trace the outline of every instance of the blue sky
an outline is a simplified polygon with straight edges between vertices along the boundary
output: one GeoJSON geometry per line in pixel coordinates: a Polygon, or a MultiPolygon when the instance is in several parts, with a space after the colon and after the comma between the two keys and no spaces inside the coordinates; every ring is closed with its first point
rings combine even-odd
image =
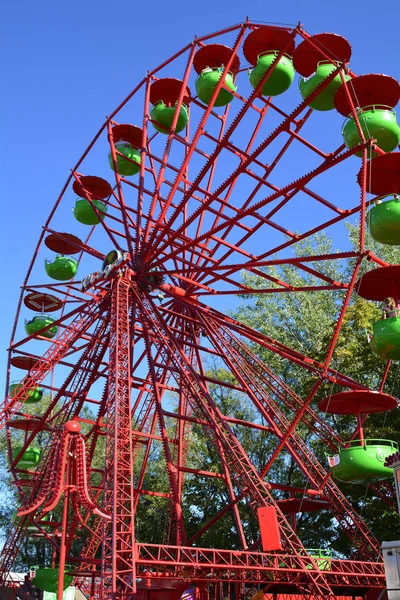
{"type": "Polygon", "coordinates": [[[1,162],[3,218],[1,222],[4,290],[1,296],[3,321],[0,333],[0,357],[3,364],[19,290],[43,223],[71,168],[94,135],[104,119],[150,68],[160,63],[192,39],[195,34],[201,35],[244,20],[247,15],[253,21],[295,24],[300,21],[309,33],[334,32],[345,36],[353,46],[352,68],[356,73],[383,72],[400,78],[398,28],[400,8],[396,3],[358,2],[342,0],[327,2],[289,0],[285,2],[206,0],[196,3],[179,0],[127,3],[98,0],[70,0],[66,2],[4,0],[3,5],[1,43],[3,92],[1,116],[1,162]]]}

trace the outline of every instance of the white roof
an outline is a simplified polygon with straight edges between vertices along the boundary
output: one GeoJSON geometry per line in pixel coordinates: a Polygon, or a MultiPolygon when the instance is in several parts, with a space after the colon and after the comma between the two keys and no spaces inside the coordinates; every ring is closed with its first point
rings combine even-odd
{"type": "Polygon", "coordinates": [[[9,572],[6,576],[6,581],[10,581],[19,582],[19,581],[23,582],[26,575],[26,572],[22,573],[15,573],[9,572]]]}

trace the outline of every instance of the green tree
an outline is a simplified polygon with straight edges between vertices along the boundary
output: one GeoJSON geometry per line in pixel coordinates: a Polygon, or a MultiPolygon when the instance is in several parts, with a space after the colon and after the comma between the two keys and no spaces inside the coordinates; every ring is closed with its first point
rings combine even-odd
{"type": "MultiPolygon", "coordinates": [[[[248,295],[234,316],[248,325],[306,355],[320,361],[326,354],[344,297],[344,292],[321,291],[271,294],[257,294],[257,288],[266,287],[264,278],[245,273],[243,277],[244,282],[255,290],[254,294],[248,295]]],[[[368,302],[353,294],[332,359],[331,366],[363,384],[378,388],[386,362],[372,353],[369,347],[368,335],[372,330],[372,321],[381,314],[376,303],[368,302]]],[[[366,521],[379,539],[399,539],[400,533],[398,515],[389,510],[369,486],[339,484],[343,491],[366,521]]],[[[319,513],[301,515],[298,526],[305,545],[317,547],[331,544],[346,555],[350,550],[348,542],[327,513],[323,511],[319,513]]],[[[261,347],[254,345],[257,354],[302,398],[306,398],[314,379],[304,370],[261,347]]],[[[400,410],[395,410],[388,413],[377,413],[368,417],[365,426],[365,433],[367,437],[397,440],[400,427],[400,410]]],[[[316,279],[310,274],[306,274],[289,265],[283,265],[276,268],[266,268],[265,272],[297,287],[315,285],[316,279]]],[[[354,260],[306,263],[337,281],[348,281],[354,266],[354,260]]],[[[326,236],[321,235],[296,245],[295,256],[319,255],[333,252],[332,243],[326,236]]],[[[326,415],[327,422],[345,439],[353,432],[356,424],[355,417],[326,415]]],[[[400,252],[397,248],[384,246],[371,242],[371,250],[389,263],[400,263],[400,252]]],[[[300,425],[298,430],[320,459],[327,466],[323,450],[313,435],[300,425]]],[[[397,397],[400,395],[397,365],[390,371],[385,390],[397,397]]],[[[314,408],[321,397],[343,390],[338,386],[329,385],[322,385],[315,399],[314,408]]],[[[292,471],[291,483],[300,482],[292,463],[288,461],[280,474],[283,481],[288,481],[288,472],[292,471]]],[[[358,227],[349,225],[349,237],[355,249],[358,241],[358,227]]],[[[362,272],[374,267],[373,263],[364,262],[362,272]]]]}

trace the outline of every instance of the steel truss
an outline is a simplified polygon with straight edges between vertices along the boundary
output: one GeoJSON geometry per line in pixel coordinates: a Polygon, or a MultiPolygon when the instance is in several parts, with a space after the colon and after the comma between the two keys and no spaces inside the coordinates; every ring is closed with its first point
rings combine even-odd
{"type": "MultiPolygon", "coordinates": [[[[134,600],[176,600],[189,585],[197,586],[197,600],[217,600],[227,585],[233,585],[237,600],[251,598],[260,590],[276,594],[299,594],[304,598],[331,598],[349,593],[362,597],[383,591],[385,583],[378,542],[302,437],[304,428],[334,454],[344,441],[311,403],[326,382],[344,389],[369,389],[339,370],[334,361],[335,347],[364,263],[385,264],[366,247],[364,226],[367,201],[366,159],[373,141],[365,139],[350,151],[341,143],[321,149],[313,140],[308,125],[313,112],[308,105],[344,66],[335,63],[335,70],[311,96],[287,113],[277,99],[261,97],[260,90],[272,70],[246,99],[238,89],[231,105],[220,112],[195,97],[192,84],[196,53],[210,43],[226,43],[233,50],[223,66],[225,74],[233,69],[247,36],[262,25],[246,22],[195,40],[147,75],[106,121],[75,167],[46,223],[24,284],[11,339],[8,374],[15,366],[29,370],[16,394],[7,397],[0,411],[0,427],[6,426],[11,469],[21,504],[21,519],[10,534],[3,549],[0,574],[4,582],[32,525],[51,552],[52,564],[65,563],[80,589],[91,598],[134,600]],[[314,293],[323,291],[336,296],[339,314],[323,357],[317,360],[221,312],[222,301],[248,295],[314,293]],[[285,512],[281,501],[284,493],[292,499],[319,499],[352,542],[352,560],[331,560],[329,570],[322,570],[303,545],[293,516],[285,512]],[[24,301],[32,294],[47,302],[50,296],[62,305],[57,337],[49,343],[45,336],[20,336],[19,323],[24,301]],[[83,285],[78,281],[36,284],[31,273],[45,242],[49,249],[64,248],[79,256],[83,285]],[[352,215],[360,215],[358,248],[352,251],[300,256],[295,253],[301,243],[320,231],[338,228],[352,215]],[[56,230],[52,216],[71,188],[92,207],[99,221],[84,240],[56,230]],[[220,482],[228,501],[217,514],[205,515],[201,526],[192,532],[186,501],[186,488],[194,478],[220,482]],[[171,129],[165,136],[154,133],[150,111],[152,84],[162,82],[175,65],[182,77],[171,129]],[[70,462],[64,452],[58,491],[65,491],[64,513],[47,528],[38,509],[51,492],[60,444],[71,421],[82,426],[82,439],[70,443],[70,462]],[[363,150],[361,180],[356,197],[338,193],[333,200],[321,195],[322,178],[336,172],[359,150],[363,150]],[[252,536],[244,513],[273,506],[283,548],[263,552],[259,536],[252,536]],[[312,383],[308,397],[302,398],[258,356],[253,347],[259,346],[307,373],[312,383]],[[107,136],[116,183],[85,175],[85,158],[94,145],[107,136]],[[142,158],[137,178],[128,179],[118,173],[120,130],[133,133],[142,158]],[[254,421],[225,414],[214,394],[215,387],[245,396],[258,416],[254,421]],[[258,469],[238,437],[240,427],[266,436],[271,444],[264,464],[258,469]],[[201,548],[204,536],[229,515],[236,538],[236,549],[201,548]],[[162,530],[156,543],[140,537],[143,510],[148,499],[158,503],[162,530]],[[304,485],[295,487],[273,479],[273,467],[281,456],[290,457],[304,485]],[[194,429],[200,428],[217,462],[210,467],[195,463],[192,442],[194,429]],[[36,470],[21,470],[17,462],[40,435],[44,439],[42,457],[36,470]],[[27,392],[40,385],[50,400],[40,415],[32,416],[24,402],[27,392]],[[141,128],[124,125],[124,108],[140,96],[145,104],[141,128]],[[300,229],[287,216],[294,203],[303,201],[310,207],[310,225],[300,229]],[[189,102],[194,131],[175,132],[180,107],[189,102]],[[119,261],[93,273],[85,267],[107,258],[109,247],[118,251],[119,261]],[[290,176],[294,152],[306,156],[311,168],[290,176]],[[156,451],[167,475],[165,485],[150,475],[156,451]],[[328,267],[333,264],[351,265],[351,275],[336,281],[328,267]],[[207,368],[211,360],[230,374],[231,380],[220,380],[207,368]],[[92,494],[89,502],[77,473],[83,470],[92,494]],[[82,506],[67,501],[73,491],[86,499],[82,506]],[[105,219],[93,201],[100,198],[108,206],[105,219]],[[259,279],[257,287],[241,278],[242,271],[259,279]],[[294,285],[288,272],[303,276],[302,285],[294,285]],[[42,355],[37,349],[39,342],[51,344],[42,355]],[[12,454],[18,434],[19,454],[12,454]]],[[[283,56],[294,40],[307,40],[327,58],[310,35],[300,26],[293,28],[272,27],[288,36],[277,57],[283,56]]],[[[374,490],[388,505],[393,505],[392,488],[387,484],[374,490]]],[[[384,387],[390,365],[382,373],[380,389],[384,387]]],[[[222,76],[214,92],[214,100],[224,85],[222,76]]],[[[358,124],[356,107],[351,110],[358,124]]]]}

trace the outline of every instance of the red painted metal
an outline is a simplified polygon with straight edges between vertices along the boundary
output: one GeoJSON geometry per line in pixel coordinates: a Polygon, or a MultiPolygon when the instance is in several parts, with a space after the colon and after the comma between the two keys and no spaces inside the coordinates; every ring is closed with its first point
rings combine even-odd
{"type": "Polygon", "coordinates": [[[356,290],[358,295],[366,299],[371,300],[382,301],[389,297],[400,298],[400,265],[390,265],[369,271],[360,278],[356,285],[356,290]]]}
{"type": "Polygon", "coordinates": [[[296,497],[297,498],[292,498],[280,500],[276,501],[279,507],[283,513],[293,513],[312,512],[329,509],[330,505],[329,500],[311,498],[303,497],[300,498],[296,497]]]}
{"type": "MultiPolygon", "coordinates": [[[[375,157],[367,163],[366,174],[366,191],[377,196],[392,194],[400,194],[400,152],[393,152],[384,155],[375,157]]],[[[358,181],[361,186],[362,183],[362,173],[360,172],[358,176],[358,181]]]]}
{"type": "Polygon", "coordinates": [[[74,192],[79,196],[89,195],[92,199],[103,200],[109,197],[112,192],[112,188],[109,183],[105,180],[99,177],[95,176],[82,176],[79,181],[74,182],[72,187],[74,192]]]}
{"type": "Polygon", "coordinates": [[[134,125],[128,124],[114,124],[112,128],[112,136],[114,144],[121,141],[129,143],[135,148],[139,149],[142,145],[143,130],[139,127],[134,125]]]}
{"type": "MultiPolygon", "coordinates": [[[[164,79],[159,79],[153,82],[150,87],[150,94],[149,98],[151,103],[154,104],[162,100],[166,105],[171,106],[178,102],[181,95],[181,91],[183,86],[183,82],[174,78],[162,78],[164,79]]],[[[190,90],[187,85],[184,89],[184,94],[182,98],[183,104],[187,104],[190,98],[190,90]]]]}
{"type": "Polygon", "coordinates": [[[334,414],[349,414],[382,412],[392,410],[397,407],[398,401],[390,395],[371,390],[352,390],[335,394],[321,400],[318,404],[319,409],[323,412],[334,414]]]}
{"type": "Polygon", "coordinates": [[[26,432],[24,433],[31,432],[39,432],[48,429],[45,425],[41,419],[35,418],[30,416],[26,416],[28,417],[9,420],[8,423],[8,427],[14,428],[26,432]]]}
{"type": "MultiPolygon", "coordinates": [[[[229,458],[229,465],[236,484],[240,489],[245,490],[251,499],[252,505],[257,508],[274,504],[267,485],[259,475],[237,439],[228,425],[221,420],[220,413],[206,388],[199,378],[194,368],[158,316],[153,303],[149,300],[144,300],[137,295],[136,299],[141,308],[143,319],[152,324],[152,330],[155,344],[160,343],[167,349],[177,369],[181,364],[184,368],[183,375],[191,395],[193,403],[208,423],[207,429],[216,448],[220,443],[229,458]],[[155,318],[150,315],[155,312],[155,318]]],[[[286,545],[294,552],[295,560],[303,571],[306,567],[302,557],[304,552],[300,541],[296,536],[284,516],[275,504],[278,518],[280,531],[286,545]]],[[[311,576],[302,588],[330,595],[331,591],[324,577],[319,573],[317,577],[311,576]]]]}
{"type": "MultiPolygon", "coordinates": [[[[314,488],[326,494],[328,488],[331,505],[331,510],[342,525],[344,531],[353,539],[357,538],[358,551],[363,555],[373,555],[378,551],[379,545],[362,522],[345,497],[331,480],[323,467],[309,451],[308,447],[279,409],[272,399],[258,380],[264,368],[262,361],[253,353],[235,336],[228,330],[220,330],[219,340],[223,342],[226,355],[236,361],[231,364],[231,368],[237,378],[246,386],[248,395],[256,405],[259,411],[275,430],[277,438],[282,438],[282,443],[277,447],[282,448],[285,442],[287,449],[295,459],[300,468],[303,469],[308,481],[313,482],[314,488]],[[238,352],[239,348],[251,360],[249,361],[238,352]],[[255,378],[254,366],[259,369],[255,378]],[[253,366],[253,375],[249,370],[253,366]],[[231,345],[227,345],[226,341],[230,341],[231,345]]],[[[274,462],[271,457],[262,472],[263,478],[268,473],[274,462]]],[[[212,329],[218,334],[218,327],[215,323],[212,329]]]]}
{"type": "MultiPolygon", "coordinates": [[[[347,389],[321,403],[321,408],[373,412],[396,401],[383,392],[391,363],[387,363],[378,393],[334,368],[331,362],[353,290],[362,294],[370,274],[356,282],[358,268],[366,259],[375,263],[381,276],[389,266],[367,249],[364,228],[367,193],[386,186],[384,194],[397,191],[398,178],[397,152],[366,161],[368,141],[351,150],[316,145],[304,127],[314,116],[308,104],[340,71],[337,61],[347,63],[351,52],[348,42],[333,34],[308,35],[301,27],[266,26],[248,21],[197,39],[150,72],[109,117],[74,168],[45,225],[24,282],[10,345],[8,380],[14,367],[28,371],[17,394],[3,403],[0,419],[6,426],[12,476],[24,511],[40,504],[52,505],[63,488],[66,498],[62,529],[45,530],[37,516],[31,517],[56,562],[72,564],[78,587],[92,599],[177,600],[189,584],[197,588],[195,600],[248,599],[268,588],[272,594],[332,598],[346,592],[355,595],[378,594],[385,588],[382,563],[376,562],[380,544],[301,437],[304,429],[334,454],[344,441],[312,403],[321,385],[334,384],[347,389]],[[336,323],[318,359],[231,318],[219,309],[239,295],[319,292],[342,294],[336,323]],[[301,103],[294,89],[291,113],[281,107],[279,98],[260,98],[260,88],[271,73],[245,98],[239,55],[254,65],[260,52],[270,49],[291,55],[298,41],[295,58],[303,75],[321,60],[331,59],[337,68],[311,96],[301,103]],[[321,571],[296,532],[296,512],[327,511],[352,541],[352,561],[332,560],[330,571],[321,571]],[[82,240],[74,236],[74,220],[70,220],[71,233],[59,233],[53,219],[60,202],[72,191],[89,201],[107,199],[107,217],[82,240]],[[222,66],[236,75],[238,90],[231,105],[220,110],[200,104],[193,93],[196,74],[204,68],[222,66]],[[299,244],[321,230],[339,227],[352,215],[360,215],[359,244],[355,251],[296,256],[299,244]],[[43,344],[44,356],[35,355],[28,345],[33,337],[16,337],[25,308],[36,308],[41,303],[45,311],[60,309],[58,337],[43,344]],[[78,254],[81,279],[91,274],[98,259],[97,275],[82,287],[80,281],[52,283],[37,276],[45,250],[78,254]],[[358,150],[365,150],[359,193],[321,193],[324,175],[334,176],[358,150]],[[206,515],[194,528],[187,493],[193,480],[217,484],[224,500],[215,514],[206,515]],[[189,105],[189,124],[182,135],[174,134],[178,111],[168,135],[155,134],[149,116],[152,101],[189,105]],[[248,347],[257,344],[303,372],[312,384],[307,398],[302,398],[248,347]],[[86,158],[94,146],[104,149],[107,137],[115,178],[112,184],[97,176],[87,176],[86,158]],[[267,553],[259,550],[265,529],[253,534],[243,516],[244,504],[256,516],[259,511],[274,514],[274,540],[267,553]],[[125,141],[141,151],[140,172],[129,180],[118,173],[116,142],[125,141]],[[257,417],[254,421],[226,414],[215,393],[246,395],[257,417]],[[17,468],[19,458],[44,430],[48,439],[38,469],[27,472],[17,468]],[[237,435],[241,429],[268,438],[268,452],[258,468],[237,435]],[[36,417],[31,418],[23,402],[25,391],[38,384],[53,397],[36,417]],[[235,549],[201,548],[212,529],[227,526],[235,533],[235,549]],[[274,466],[284,454],[290,457],[303,488],[273,480],[274,466]],[[192,444],[200,427],[215,462],[201,465],[192,444]],[[158,522],[152,525],[150,539],[143,539],[142,510],[148,501],[155,503],[158,522]],[[123,262],[98,274],[109,250],[121,250],[123,262]],[[301,167],[292,174],[293,152],[313,157],[311,171],[301,167]],[[70,463],[55,451],[69,437],[84,440],[85,461],[80,443],[70,441],[70,463]],[[335,281],[328,266],[332,263],[354,265],[352,278],[343,272],[335,281]],[[164,461],[165,479],[152,476],[152,457],[156,452],[164,461]],[[24,431],[24,443],[17,457],[12,457],[16,431],[24,431]],[[229,374],[221,380],[206,369],[213,362],[229,374]],[[304,201],[307,218],[299,226],[295,216],[304,201]],[[290,273],[302,275],[304,283],[294,285],[290,273]],[[88,501],[82,482],[82,473],[92,492],[88,501]],[[108,525],[92,508],[112,516],[108,525]],[[141,127],[124,123],[129,113],[141,127]],[[74,541],[85,539],[78,557],[74,541]],[[251,277],[243,282],[242,271],[251,277]]],[[[22,525],[15,528],[4,546],[0,574],[5,579],[27,534],[28,516],[22,525]]],[[[371,488],[387,507],[395,506],[390,485],[371,488]]],[[[343,87],[346,101],[356,116],[356,106],[348,85],[343,87]]],[[[224,83],[222,76],[214,92],[214,100],[224,83]]]]}
{"type": "Polygon", "coordinates": [[[253,65],[256,65],[259,54],[269,51],[279,51],[284,45],[286,48],[285,53],[290,56],[293,55],[295,48],[295,42],[290,33],[290,30],[278,27],[267,26],[263,26],[253,30],[246,38],[243,45],[243,53],[248,62],[253,65]],[[289,45],[285,44],[289,41],[289,45]]]}
{"type": "MultiPolygon", "coordinates": [[[[231,581],[271,583],[270,573],[274,573],[272,581],[277,582],[277,588],[284,591],[285,587],[290,587],[295,594],[296,583],[292,580],[299,572],[291,566],[292,556],[283,554],[268,554],[238,551],[231,551],[193,547],[183,547],[163,546],[138,543],[138,563],[142,573],[149,572],[160,564],[164,567],[159,577],[173,577],[181,580],[184,576],[195,581],[207,580],[208,574],[211,568],[215,574],[215,581],[222,580],[228,570],[231,574],[231,581]]],[[[385,588],[385,575],[382,563],[368,563],[356,561],[333,560],[331,570],[324,573],[335,588],[341,585],[349,594],[350,590],[361,591],[366,589],[385,588]],[[344,577],[347,577],[347,584],[343,585],[344,577]]]]}
{"type": "Polygon", "coordinates": [[[131,389],[131,360],[130,355],[131,343],[130,326],[131,296],[130,273],[125,277],[114,279],[111,297],[110,334],[110,372],[114,375],[109,378],[106,411],[107,417],[106,436],[105,497],[105,507],[108,513],[112,515],[111,525],[103,530],[102,575],[104,591],[114,597],[125,597],[136,593],[135,541],[133,467],[133,447],[130,399],[131,389]]]}
{"type": "Polygon", "coordinates": [[[38,312],[52,312],[60,310],[63,306],[63,301],[55,296],[39,292],[33,292],[24,297],[24,302],[25,306],[31,310],[38,312]]]}
{"type": "Polygon", "coordinates": [[[386,108],[394,108],[400,99],[400,85],[397,80],[387,75],[379,74],[368,74],[359,76],[351,79],[350,83],[346,84],[340,88],[335,95],[334,102],[336,110],[341,114],[346,117],[351,114],[353,106],[360,108],[370,107],[372,106],[386,108]],[[350,99],[347,95],[350,94],[350,99]]]}
{"type": "Polygon", "coordinates": [[[10,359],[11,366],[15,366],[14,367],[19,369],[28,371],[37,363],[38,359],[35,358],[30,356],[15,356],[10,359]]]}
{"type": "Polygon", "coordinates": [[[64,332],[42,357],[38,361],[34,361],[29,357],[17,357],[18,361],[14,361],[14,364],[22,364],[25,369],[29,364],[29,374],[22,380],[20,389],[11,397],[6,399],[4,403],[0,406],[0,427],[3,427],[13,414],[17,412],[23,403],[24,397],[29,390],[39,385],[43,380],[52,370],[71,350],[73,346],[86,332],[93,324],[99,316],[99,310],[92,310],[96,307],[89,304],[80,312],[76,310],[72,312],[68,316],[78,313],[75,318],[69,326],[65,328],[64,332]],[[27,358],[27,360],[22,361],[22,358],[27,358]]]}
{"type": "Polygon", "coordinates": [[[82,249],[83,243],[78,237],[69,233],[50,233],[45,239],[45,245],[51,250],[56,253],[66,255],[79,253],[82,249]]]}
{"type": "Polygon", "coordinates": [[[240,61],[239,57],[233,55],[233,49],[221,44],[210,44],[200,47],[195,56],[193,65],[196,72],[200,74],[202,70],[208,67],[212,68],[216,68],[222,65],[226,66],[230,61],[231,63],[229,69],[234,75],[239,71],[240,65],[240,61]]]}
{"type": "Polygon", "coordinates": [[[278,551],[282,550],[282,543],[281,543],[279,527],[276,510],[274,506],[259,507],[257,512],[259,523],[262,547],[264,552],[278,551]]]}
{"type": "Polygon", "coordinates": [[[348,41],[341,36],[331,33],[321,33],[309,37],[303,41],[297,47],[293,55],[293,63],[296,71],[305,77],[311,76],[316,70],[317,65],[321,61],[329,60],[335,63],[348,63],[351,57],[351,47],[348,41]]]}

